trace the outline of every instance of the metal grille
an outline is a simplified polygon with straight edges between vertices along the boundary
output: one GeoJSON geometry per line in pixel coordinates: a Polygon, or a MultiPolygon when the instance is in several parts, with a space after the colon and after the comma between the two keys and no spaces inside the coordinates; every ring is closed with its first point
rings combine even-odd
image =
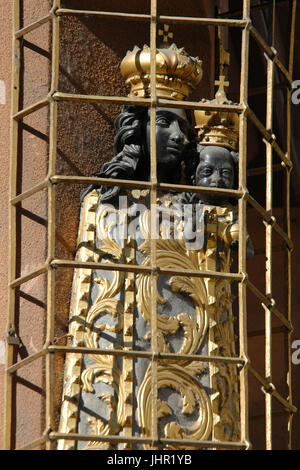
{"type": "MultiPolygon", "coordinates": [[[[193,359],[204,361],[218,361],[239,364],[241,442],[221,443],[217,441],[185,442],[197,448],[216,448],[247,449],[251,447],[248,428],[248,373],[253,374],[261,385],[265,393],[266,435],[266,449],[272,449],[272,400],[277,400],[287,412],[288,422],[289,448],[291,445],[291,421],[295,408],[292,402],[291,377],[291,253],[292,247],[290,221],[290,173],[292,167],[290,153],[290,130],[292,69],[293,59],[296,1],[292,1],[291,18],[289,64],[286,68],[279,59],[274,47],[266,42],[252,24],[250,17],[250,0],[243,0],[242,19],[220,17],[216,18],[200,18],[157,15],[157,0],[151,0],[150,14],[130,14],[111,12],[76,10],[61,8],[60,0],[54,0],[49,14],[27,26],[20,28],[20,0],[14,0],[14,22],[13,53],[16,58],[20,57],[20,41],[28,33],[48,22],[52,22],[52,64],[50,93],[42,100],[24,109],[19,109],[19,93],[20,71],[16,60],[14,64],[12,82],[11,155],[10,186],[10,235],[9,254],[10,264],[8,331],[16,331],[16,288],[43,273],[47,273],[47,300],[46,341],[42,350],[14,363],[14,345],[9,340],[7,346],[5,443],[7,450],[11,448],[13,411],[12,403],[13,383],[15,375],[21,368],[41,357],[45,357],[46,390],[45,431],[40,438],[22,447],[28,449],[42,445],[51,450],[59,439],[150,443],[154,449],[158,444],[157,407],[157,359],[175,356],[171,354],[158,353],[157,336],[156,295],[158,270],[156,256],[156,240],[151,239],[151,267],[114,264],[113,270],[151,273],[152,285],[151,325],[152,341],[151,352],[92,350],[82,347],[74,348],[77,353],[110,354],[137,357],[150,357],[152,362],[152,433],[150,438],[86,435],[57,433],[54,424],[54,407],[52,391],[54,387],[54,362],[56,353],[75,351],[72,347],[54,345],[55,299],[55,276],[53,268],[67,267],[71,269],[78,267],[107,269],[100,263],[55,259],[55,197],[56,185],[72,183],[85,184],[95,183],[108,185],[151,189],[151,202],[155,203],[158,189],[163,190],[226,194],[238,199],[239,233],[238,273],[230,273],[184,271],[175,273],[195,276],[225,278],[238,283],[239,315],[239,358],[197,356],[193,359]],[[58,88],[59,61],[60,18],[65,15],[91,15],[103,17],[129,18],[133,20],[148,22],[150,29],[150,45],[152,57],[155,58],[157,27],[159,23],[195,23],[205,25],[240,28],[242,32],[240,85],[239,105],[213,105],[209,103],[187,101],[171,102],[156,97],[155,76],[155,59],[151,63],[151,98],[147,99],[110,96],[83,95],[60,92],[58,88]],[[110,103],[148,106],[151,110],[151,173],[149,182],[119,180],[91,177],[56,175],[57,131],[57,108],[60,101],[69,101],[77,103],[110,103]],[[237,190],[230,190],[158,183],[156,172],[156,150],[155,119],[157,106],[179,107],[190,109],[236,111],[239,115],[239,185],[237,190]],[[45,264],[28,274],[16,279],[17,205],[34,194],[48,188],[47,257],[45,264]],[[17,194],[18,180],[17,165],[19,125],[24,117],[47,105],[50,113],[48,174],[45,180],[21,194],[17,194]],[[248,277],[246,270],[246,204],[253,207],[264,220],[266,228],[266,281],[265,292],[261,292],[248,277]],[[262,207],[247,191],[247,123],[249,119],[259,131],[266,146],[266,207],[262,207]],[[266,122],[262,123],[248,105],[249,39],[251,35],[264,53],[267,64],[267,97],[266,122]],[[265,308],[265,377],[258,373],[249,362],[247,347],[247,289],[251,290],[265,308]],[[288,398],[281,397],[272,382],[271,352],[272,320],[274,315],[280,320],[287,333],[288,398]],[[286,297],[286,316],[277,308],[272,290],[272,235],[274,231],[282,238],[285,247],[287,288],[286,297]],[[272,127],[273,103],[273,78],[276,67],[285,78],[287,133],[287,150],[283,151],[277,143],[272,127]],[[272,214],[273,151],[279,156],[285,172],[286,190],[284,203],[285,221],[283,229],[276,221],[272,214]]],[[[159,270],[160,274],[173,274],[172,268],[159,270]]],[[[177,444],[176,440],[160,439],[160,443],[177,444]]],[[[275,0],[272,6],[275,13],[275,0]]],[[[177,356],[178,361],[185,358],[177,356]]]]}

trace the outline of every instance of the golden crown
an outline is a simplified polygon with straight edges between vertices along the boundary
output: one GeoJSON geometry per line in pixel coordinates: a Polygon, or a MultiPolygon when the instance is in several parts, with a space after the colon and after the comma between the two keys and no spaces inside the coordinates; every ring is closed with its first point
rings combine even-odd
{"type": "MultiPolygon", "coordinates": [[[[212,145],[226,147],[235,150],[238,138],[239,120],[238,114],[234,112],[222,111],[211,111],[195,110],[194,113],[199,142],[203,145],[212,145]]],[[[224,81],[225,77],[220,75],[220,80],[215,83],[220,86],[219,87],[214,99],[208,102],[215,105],[224,104],[234,104],[233,102],[227,99],[224,86],[228,86],[228,83],[224,81]]]]}
{"type": "MultiPolygon", "coordinates": [[[[174,100],[183,100],[187,98],[200,81],[202,77],[202,62],[197,56],[196,58],[189,56],[183,48],[179,48],[174,44],[169,45],[164,45],[156,50],[156,87],[157,97],[174,100]]],[[[125,83],[130,86],[129,97],[141,97],[145,98],[150,96],[150,72],[151,56],[149,46],[144,45],[142,49],[136,45],[132,51],[128,51],[121,63],[121,72],[126,81],[125,83]]],[[[172,37],[170,33],[167,35],[172,37]]]]}

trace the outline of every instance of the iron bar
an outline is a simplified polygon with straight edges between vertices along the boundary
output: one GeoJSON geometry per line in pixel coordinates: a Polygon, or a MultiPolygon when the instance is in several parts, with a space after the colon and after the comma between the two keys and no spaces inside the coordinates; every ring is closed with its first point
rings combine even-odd
{"type": "Polygon", "coordinates": [[[245,362],[243,358],[238,357],[216,356],[196,355],[169,353],[157,352],[153,354],[153,351],[130,350],[126,350],[116,349],[116,350],[96,348],[64,346],[49,345],[47,350],[51,353],[68,352],[85,354],[108,355],[124,357],[135,357],[152,359],[153,357],[157,360],[164,360],[175,359],[179,361],[192,361],[226,363],[230,363],[239,365],[243,365],[245,362]]]}
{"type": "MultiPolygon", "coordinates": [[[[247,305],[246,296],[247,290],[245,281],[238,284],[239,314],[239,355],[244,358],[246,362],[240,373],[240,426],[241,432],[240,437],[243,442],[249,442],[248,397],[248,366],[247,327],[247,305]]],[[[247,178],[247,116],[245,110],[239,117],[239,171],[238,175],[239,189],[246,194],[247,178]]],[[[242,32],[241,59],[240,92],[240,103],[246,108],[248,104],[248,79],[249,57],[249,28],[245,27],[242,32]]],[[[246,273],[246,204],[246,198],[242,197],[238,201],[239,235],[238,236],[239,245],[238,252],[238,269],[240,273],[246,273]]],[[[250,17],[250,0],[243,0],[243,19],[248,21],[250,17]]]]}
{"type": "Polygon", "coordinates": [[[25,275],[19,277],[19,278],[11,280],[11,282],[9,284],[10,289],[14,289],[18,287],[32,279],[41,275],[42,274],[47,272],[47,266],[46,264],[42,266],[33,271],[32,272],[25,275]]]}
{"type": "MultiPolygon", "coordinates": [[[[155,20],[162,23],[166,22],[179,23],[199,24],[211,26],[219,26],[238,27],[242,28],[246,26],[247,22],[243,20],[233,19],[211,18],[185,17],[183,16],[157,15],[155,20]]],[[[128,20],[147,21],[151,22],[151,14],[128,13],[116,12],[97,11],[89,10],[83,10],[64,8],[60,8],[54,12],[57,15],[77,15],[96,16],[104,18],[116,18],[128,20]]]]}
{"type": "MultiPolygon", "coordinates": [[[[47,271],[47,308],[46,341],[47,344],[52,344],[54,340],[55,320],[55,271],[48,262],[47,271]]],[[[54,429],[54,357],[50,354],[46,354],[46,429],[50,430],[54,429]]],[[[56,173],[57,142],[58,103],[51,98],[50,105],[49,142],[49,151],[48,174],[50,178],[56,173]]],[[[47,236],[47,249],[48,259],[53,259],[55,255],[56,219],[56,187],[53,185],[48,185],[48,213],[47,236]]],[[[59,16],[53,15],[52,22],[52,55],[51,78],[51,87],[49,95],[53,96],[54,92],[58,89],[59,71],[59,43],[60,39],[59,30],[59,16]]],[[[60,7],[60,0],[53,0],[53,11],[60,7]]],[[[47,439],[46,446],[47,450],[53,450],[53,443],[47,439]]]]}
{"type": "Polygon", "coordinates": [[[268,56],[279,69],[285,77],[289,85],[291,86],[293,80],[291,75],[289,72],[279,59],[278,60],[277,52],[274,48],[269,46],[260,34],[252,24],[250,24],[249,29],[250,32],[252,36],[268,56]]]}
{"type": "MultiPolygon", "coordinates": [[[[292,255],[291,250],[285,249],[285,256],[286,288],[286,297],[287,317],[290,322],[292,322],[292,303],[291,299],[292,293],[292,255]]],[[[284,228],[288,236],[291,237],[291,225],[290,202],[290,194],[291,174],[290,167],[286,167],[284,218],[284,228]]],[[[293,75],[294,54],[297,0],[293,0],[292,3],[291,19],[290,36],[288,69],[291,76],[293,75]]],[[[286,352],[288,393],[288,400],[291,407],[293,400],[292,379],[292,370],[291,349],[292,336],[291,332],[286,332],[286,352]]],[[[286,95],[286,104],[287,140],[287,159],[291,162],[291,90],[287,90],[286,95]]],[[[292,450],[292,422],[293,414],[289,413],[287,422],[288,442],[288,449],[292,450]]]]}
{"type": "Polygon", "coordinates": [[[225,279],[232,281],[238,281],[242,282],[244,279],[244,275],[239,273],[227,273],[211,271],[187,270],[182,270],[175,268],[161,268],[157,267],[128,264],[120,264],[118,263],[110,264],[98,262],[83,262],[71,260],[65,260],[55,259],[50,262],[51,267],[58,268],[78,268],[112,270],[117,270],[125,272],[134,272],[142,274],[150,274],[154,271],[160,274],[177,275],[206,278],[225,279]]]}
{"type": "Polygon", "coordinates": [[[276,232],[284,241],[290,251],[293,250],[293,245],[292,241],[290,237],[279,225],[276,221],[276,218],[273,216],[266,210],[249,194],[246,195],[247,200],[258,213],[262,216],[264,221],[272,225],[273,228],[276,232]]]}
{"type": "MultiPolygon", "coordinates": [[[[151,98],[142,98],[120,97],[104,95],[90,95],[60,92],[54,92],[52,96],[53,100],[62,101],[89,103],[118,104],[124,105],[145,106],[151,107],[151,98]]],[[[195,102],[189,101],[171,101],[161,98],[157,98],[157,105],[163,107],[170,107],[190,109],[198,109],[212,111],[226,111],[235,112],[241,114],[244,110],[244,106],[237,104],[214,104],[204,101],[199,101],[195,102]]]]}
{"type": "MultiPolygon", "coordinates": [[[[89,184],[113,186],[119,185],[124,187],[146,189],[151,189],[151,182],[132,180],[126,180],[106,178],[94,177],[59,175],[55,175],[50,178],[50,182],[54,184],[63,183],[89,184]]],[[[220,188],[201,186],[197,186],[174,184],[161,183],[157,182],[157,189],[164,191],[170,191],[187,192],[205,194],[212,194],[225,195],[229,197],[242,198],[245,194],[245,192],[238,190],[233,190],[220,188]]]]}
{"type": "Polygon", "coordinates": [[[10,200],[10,204],[15,205],[22,201],[43,190],[47,187],[49,180],[46,178],[43,182],[39,183],[36,185],[27,190],[20,194],[14,197],[10,200]]]}
{"type": "MultiPolygon", "coordinates": [[[[102,436],[89,434],[69,433],[49,432],[49,439],[54,440],[64,439],[71,440],[75,440],[103,442],[110,442],[114,444],[123,442],[143,444],[153,444],[153,440],[150,438],[139,437],[135,436],[130,438],[126,437],[111,435],[102,436]]],[[[216,448],[239,449],[246,448],[248,444],[242,441],[238,442],[227,442],[214,440],[208,441],[200,441],[172,439],[165,439],[161,438],[156,441],[156,445],[160,444],[164,445],[193,446],[196,448],[216,448]]]]}
{"type": "Polygon", "coordinates": [[[30,32],[38,28],[46,23],[51,20],[52,16],[52,12],[50,12],[50,13],[26,26],[16,31],[15,30],[14,37],[17,39],[19,39],[23,37],[30,32]]]}
{"type": "Polygon", "coordinates": [[[277,391],[274,385],[275,384],[270,383],[267,379],[263,377],[250,365],[248,367],[253,376],[258,380],[263,387],[266,394],[267,393],[272,394],[272,395],[278,402],[282,404],[284,408],[293,414],[297,412],[297,408],[293,405],[291,405],[289,401],[283,398],[277,391]]]}
{"type": "MultiPolygon", "coordinates": [[[[8,451],[12,446],[12,439],[13,401],[15,398],[13,395],[13,377],[6,373],[5,378],[5,405],[4,428],[4,448],[8,451]]],[[[10,162],[9,185],[9,190],[10,200],[17,195],[17,168],[18,146],[18,138],[19,126],[17,121],[11,118],[10,139],[10,162]]],[[[20,43],[14,36],[12,39],[12,75],[11,98],[11,115],[13,115],[18,111],[20,83],[20,60],[21,56],[20,43]]],[[[16,246],[17,244],[17,213],[16,206],[9,204],[9,265],[8,282],[10,283],[16,278],[17,272],[16,246]]],[[[15,290],[9,287],[8,294],[8,306],[7,331],[10,329],[16,330],[15,324],[16,318],[16,301],[15,290]]],[[[13,31],[20,29],[20,6],[18,0],[13,0],[13,31]]],[[[6,364],[8,367],[13,363],[15,347],[11,344],[6,344],[6,364]]]]}
{"type": "Polygon", "coordinates": [[[276,136],[266,129],[265,127],[250,108],[247,109],[247,114],[250,119],[266,140],[267,140],[286,166],[291,167],[292,165],[291,161],[286,157],[286,155],[279,146],[276,141],[276,136]]]}
{"type": "Polygon", "coordinates": [[[150,323],[151,333],[151,349],[152,353],[151,362],[151,432],[151,449],[157,449],[156,443],[158,439],[158,414],[157,410],[158,388],[158,365],[156,357],[158,350],[157,302],[158,295],[157,284],[157,255],[156,236],[155,232],[156,228],[156,216],[155,207],[157,199],[157,181],[156,136],[156,107],[157,103],[156,84],[156,56],[157,48],[156,44],[157,24],[157,0],[151,0],[150,46],[150,89],[151,95],[150,118],[150,179],[151,183],[150,196],[150,245],[151,279],[150,323]]]}
{"type": "Polygon", "coordinates": [[[284,324],[288,331],[292,332],[293,328],[291,322],[286,318],[284,316],[275,306],[275,302],[274,299],[270,299],[270,298],[265,296],[253,283],[248,280],[247,281],[247,285],[248,287],[255,296],[260,300],[263,305],[270,309],[270,311],[274,313],[280,321],[284,324]]]}
{"type": "Polygon", "coordinates": [[[50,99],[47,95],[47,97],[29,106],[28,107],[16,112],[12,115],[12,118],[15,120],[20,120],[32,113],[48,105],[50,100],[50,99]]]}
{"type": "Polygon", "coordinates": [[[18,370],[30,364],[36,360],[44,356],[48,353],[48,349],[46,347],[33,354],[28,356],[22,360],[13,364],[6,369],[7,373],[11,375],[12,374],[16,372],[18,370]]]}
{"type": "MultiPolygon", "coordinates": [[[[265,375],[271,383],[272,381],[272,312],[269,306],[264,305],[265,311],[265,375]]],[[[272,291],[272,235],[273,225],[270,223],[266,223],[266,233],[265,237],[266,247],[266,259],[265,264],[266,268],[265,281],[266,298],[273,298],[272,291]]],[[[272,215],[273,206],[272,202],[273,186],[273,174],[272,170],[273,160],[273,151],[272,146],[269,142],[265,141],[266,149],[266,210],[268,214],[272,215]]],[[[273,104],[274,64],[266,55],[267,67],[267,96],[266,119],[266,128],[272,132],[273,126],[273,104]]],[[[266,450],[272,450],[272,394],[265,394],[266,421],[266,450]]],[[[273,21],[275,20],[273,14],[273,21]]],[[[274,22],[273,27],[272,32],[274,29],[274,22]]]]}

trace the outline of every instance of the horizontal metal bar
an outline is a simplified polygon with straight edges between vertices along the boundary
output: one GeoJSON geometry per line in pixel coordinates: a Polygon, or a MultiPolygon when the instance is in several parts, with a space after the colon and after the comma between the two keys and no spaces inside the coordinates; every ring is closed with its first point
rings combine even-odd
{"type": "Polygon", "coordinates": [[[293,80],[293,79],[289,72],[279,59],[277,55],[277,51],[273,48],[268,45],[261,35],[257,30],[251,23],[249,29],[251,35],[262,48],[267,55],[280,70],[283,74],[290,85],[292,84],[293,80]]]}
{"type": "Polygon", "coordinates": [[[52,98],[56,101],[68,101],[86,103],[90,103],[117,104],[126,105],[147,106],[151,105],[151,98],[141,98],[119,97],[115,96],[95,95],[89,95],[58,92],[58,91],[53,93],[52,98]]]}
{"type": "Polygon", "coordinates": [[[14,280],[9,284],[9,288],[13,289],[21,285],[38,276],[46,272],[47,272],[48,266],[47,268],[47,264],[44,265],[28,274],[20,277],[14,280]]]}
{"type": "Polygon", "coordinates": [[[45,98],[19,111],[13,115],[12,116],[13,119],[16,120],[20,120],[27,116],[28,115],[48,105],[50,101],[50,98],[48,97],[46,98],[45,98]]]}
{"type": "Polygon", "coordinates": [[[268,223],[272,224],[272,227],[276,232],[284,241],[289,249],[292,250],[293,248],[293,242],[279,225],[276,221],[275,217],[273,216],[267,211],[249,194],[246,195],[247,201],[261,216],[262,216],[264,221],[268,223]]]}
{"type": "Polygon", "coordinates": [[[119,179],[106,178],[94,177],[78,176],[60,175],[55,175],[50,178],[50,182],[53,184],[65,183],[74,184],[89,184],[97,186],[105,185],[106,186],[119,186],[133,188],[147,189],[151,189],[151,183],[146,181],[131,180],[119,179]]]}
{"type": "Polygon", "coordinates": [[[160,15],[158,17],[158,21],[163,23],[164,22],[185,23],[196,24],[200,24],[210,26],[218,26],[237,27],[244,28],[248,26],[249,21],[241,19],[233,19],[215,18],[187,17],[160,15]]]}
{"type": "Polygon", "coordinates": [[[232,112],[240,114],[244,112],[247,109],[245,105],[241,104],[220,104],[212,103],[207,100],[193,102],[191,101],[171,101],[162,98],[158,98],[157,103],[158,106],[163,106],[173,108],[179,108],[212,111],[225,111],[232,112]]]}
{"type": "Polygon", "coordinates": [[[48,352],[53,353],[63,352],[66,353],[84,354],[107,355],[129,357],[134,357],[163,360],[171,360],[186,361],[188,360],[193,361],[219,363],[230,363],[238,365],[244,365],[246,361],[241,357],[213,356],[180,354],[172,353],[159,353],[155,354],[151,351],[132,350],[132,351],[117,349],[115,350],[99,348],[78,347],[49,345],[48,348],[48,352]]]}
{"type": "Polygon", "coordinates": [[[20,194],[10,200],[11,205],[15,205],[24,200],[35,194],[40,191],[41,191],[46,188],[49,183],[49,179],[47,178],[42,182],[36,185],[20,194]]]}
{"type": "MultiPolygon", "coordinates": [[[[63,183],[86,184],[93,184],[97,186],[105,185],[110,186],[117,186],[117,185],[125,187],[134,188],[151,189],[154,185],[150,182],[134,180],[129,180],[94,177],[60,175],[55,175],[50,178],[50,182],[53,184],[63,183]]],[[[202,186],[196,186],[175,184],[157,183],[154,187],[163,191],[171,191],[186,192],[204,194],[213,194],[224,195],[229,197],[242,198],[246,193],[242,191],[219,188],[214,188],[202,186]]]]}
{"type": "MultiPolygon", "coordinates": [[[[50,440],[59,440],[61,439],[81,441],[90,441],[103,442],[120,443],[124,442],[142,444],[153,444],[153,438],[144,438],[135,436],[131,437],[127,437],[111,435],[102,436],[90,434],[68,433],[50,432],[48,436],[50,440]]],[[[164,444],[184,446],[192,446],[196,448],[219,448],[238,449],[247,448],[249,444],[242,442],[227,442],[211,440],[212,441],[200,441],[172,439],[164,439],[162,438],[155,442],[155,445],[164,444]]]]}
{"type": "MultiPolygon", "coordinates": [[[[206,25],[221,26],[240,27],[242,28],[247,26],[248,22],[244,20],[231,19],[213,18],[184,17],[180,16],[158,15],[156,20],[159,22],[188,23],[193,23],[206,25]]],[[[102,17],[126,19],[129,20],[142,20],[150,22],[151,18],[151,14],[147,14],[112,12],[99,11],[87,10],[81,10],[64,8],[60,8],[55,11],[55,15],[89,15],[102,17]]]]}
{"type": "Polygon", "coordinates": [[[292,405],[278,393],[275,386],[266,379],[263,377],[249,364],[248,369],[249,367],[249,370],[255,377],[263,386],[265,393],[268,393],[272,395],[279,402],[283,405],[285,409],[291,413],[295,413],[297,412],[297,408],[293,405],[292,405]]]}
{"type": "Polygon", "coordinates": [[[19,30],[15,31],[14,35],[16,39],[18,39],[22,37],[26,34],[36,29],[49,21],[52,17],[52,13],[50,13],[48,14],[36,21],[24,27],[19,30]]]}
{"type": "Polygon", "coordinates": [[[251,281],[247,280],[247,286],[256,297],[261,301],[264,306],[268,308],[271,312],[275,314],[279,320],[283,323],[286,328],[292,333],[293,329],[291,322],[287,319],[284,316],[275,306],[275,302],[274,299],[271,299],[263,294],[251,281]]]}
{"type": "Polygon", "coordinates": [[[235,198],[241,198],[245,196],[246,192],[239,190],[234,190],[219,188],[208,187],[202,186],[195,186],[175,184],[159,183],[157,185],[157,189],[160,189],[164,191],[169,191],[187,192],[201,194],[209,194],[222,195],[235,198]]]}
{"type": "Polygon", "coordinates": [[[9,374],[13,374],[18,370],[28,365],[48,353],[69,353],[82,354],[105,355],[136,358],[137,357],[151,360],[153,359],[168,360],[172,359],[180,362],[183,361],[193,361],[217,363],[229,363],[239,365],[244,365],[246,361],[242,358],[238,357],[195,355],[187,355],[189,354],[180,355],[173,353],[159,353],[155,354],[151,351],[132,350],[132,351],[118,349],[114,350],[101,348],[92,348],[80,346],[75,347],[69,346],[48,345],[39,351],[12,365],[5,370],[9,374]]]}
{"type": "MultiPolygon", "coordinates": [[[[55,92],[52,96],[53,99],[59,101],[68,101],[90,103],[116,104],[140,106],[149,106],[154,102],[149,98],[137,98],[123,97],[99,95],[89,95],[59,92],[55,92]]],[[[159,98],[156,103],[158,106],[191,109],[196,109],[214,111],[227,111],[241,113],[245,110],[245,105],[235,104],[230,105],[226,104],[213,104],[208,101],[200,101],[195,102],[189,101],[170,101],[165,99],[159,98]]]]}
{"type": "Polygon", "coordinates": [[[17,371],[17,370],[26,366],[43,356],[47,354],[48,351],[46,347],[33,354],[28,356],[22,360],[10,366],[5,371],[9,374],[11,374],[17,371]]]}
{"type": "Polygon", "coordinates": [[[130,13],[114,12],[99,11],[91,10],[82,10],[66,8],[58,8],[54,13],[59,16],[68,15],[75,15],[82,16],[80,15],[93,16],[97,16],[105,18],[105,17],[110,18],[116,18],[132,20],[140,20],[138,21],[144,20],[151,21],[151,15],[149,14],[130,13]]]}
{"type": "Polygon", "coordinates": [[[154,269],[150,266],[146,266],[114,263],[115,264],[110,264],[98,262],[93,262],[70,260],[55,259],[49,263],[52,268],[73,268],[92,269],[99,270],[99,269],[111,271],[133,272],[143,274],[150,274],[155,271],[156,274],[160,274],[197,277],[203,278],[226,279],[232,281],[243,281],[244,277],[242,274],[236,273],[227,273],[211,271],[185,270],[181,270],[173,268],[163,268],[155,267],[154,269]]]}

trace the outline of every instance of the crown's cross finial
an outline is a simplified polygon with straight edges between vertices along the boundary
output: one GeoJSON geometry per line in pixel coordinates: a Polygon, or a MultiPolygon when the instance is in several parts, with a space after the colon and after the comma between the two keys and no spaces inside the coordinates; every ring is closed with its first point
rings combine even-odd
{"type": "Polygon", "coordinates": [[[215,81],[215,85],[217,85],[222,89],[224,90],[224,87],[228,87],[229,86],[229,82],[225,80],[225,76],[224,75],[220,75],[219,80],[217,80],[215,81]]]}
{"type": "Polygon", "coordinates": [[[217,92],[215,96],[217,98],[226,98],[226,95],[224,87],[228,87],[230,82],[225,80],[225,75],[220,75],[219,80],[217,80],[215,81],[215,85],[217,85],[219,87],[217,92]]]}
{"type": "Polygon", "coordinates": [[[159,29],[158,32],[159,36],[163,36],[163,43],[169,44],[167,43],[170,41],[168,40],[173,38],[173,33],[171,32],[169,32],[169,25],[164,24],[164,28],[163,30],[159,29]]]}

